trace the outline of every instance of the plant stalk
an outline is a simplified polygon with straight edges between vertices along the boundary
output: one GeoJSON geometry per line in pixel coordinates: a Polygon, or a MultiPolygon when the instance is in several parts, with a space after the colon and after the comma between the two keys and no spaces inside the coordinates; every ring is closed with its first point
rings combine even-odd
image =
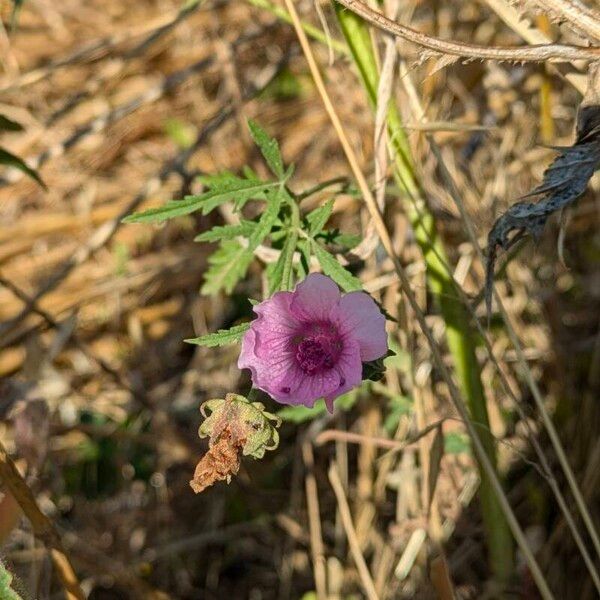
{"type": "MultiPolygon", "coordinates": [[[[479,425],[483,445],[492,465],[496,466],[496,457],[494,441],[489,429],[489,418],[475,350],[476,342],[468,311],[463,305],[451,275],[448,271],[445,251],[442,242],[437,234],[435,220],[424,202],[424,194],[415,170],[411,151],[397,106],[391,101],[388,108],[387,118],[389,141],[395,162],[394,175],[397,185],[405,196],[406,211],[426,263],[428,288],[438,305],[446,326],[446,339],[460,387],[468,402],[472,420],[479,425]]],[[[513,563],[512,537],[494,490],[484,472],[480,469],[481,478],[480,501],[489,552],[489,562],[495,577],[501,583],[506,583],[511,576],[513,563]]],[[[376,108],[379,73],[371,39],[367,26],[361,19],[334,1],[336,13],[372,107],[376,108]]]]}

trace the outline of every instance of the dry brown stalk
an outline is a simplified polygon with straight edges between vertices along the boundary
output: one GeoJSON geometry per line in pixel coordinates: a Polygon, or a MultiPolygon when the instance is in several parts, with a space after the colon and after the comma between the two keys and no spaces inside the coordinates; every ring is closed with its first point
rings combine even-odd
{"type": "Polygon", "coordinates": [[[338,430],[326,430],[319,434],[315,440],[315,445],[321,445],[331,441],[343,441],[349,443],[374,446],[391,450],[402,450],[410,448],[423,437],[440,427],[440,425],[447,419],[441,419],[429,425],[413,435],[407,437],[407,439],[402,441],[376,437],[338,430]]]}
{"type": "MultiPolygon", "coordinates": [[[[515,8],[511,5],[509,0],[485,0],[487,4],[498,16],[505,24],[526,41],[530,44],[549,44],[551,40],[546,33],[526,22],[515,8]]],[[[549,65],[545,65],[547,71],[558,74],[570,83],[582,94],[585,94],[586,86],[585,76],[577,72],[566,72],[567,66],[549,65]]],[[[577,69],[577,65],[573,66],[577,69]]]]}
{"type": "Polygon", "coordinates": [[[352,555],[358,571],[366,595],[369,600],[378,600],[378,595],[373,580],[361,551],[349,506],[338,471],[333,462],[329,470],[329,478],[336,497],[340,514],[352,555]]]}
{"type": "Polygon", "coordinates": [[[324,547],[322,539],[318,493],[315,475],[314,474],[314,453],[310,442],[307,438],[302,445],[302,454],[304,465],[306,470],[305,481],[305,485],[309,522],[309,527],[311,551],[317,596],[318,600],[326,600],[327,596],[327,590],[324,547]]]}
{"type": "Polygon", "coordinates": [[[532,5],[537,9],[543,12],[544,15],[548,15],[553,21],[561,22],[565,22],[576,32],[582,35],[591,37],[596,40],[600,40],[600,14],[593,9],[585,5],[578,0],[523,0],[520,4],[532,5]]]}
{"type": "Polygon", "coordinates": [[[63,585],[68,600],[85,600],[85,595],[79,584],[77,577],[61,543],[60,537],[49,518],[41,511],[31,490],[21,475],[2,443],[0,441],[0,477],[5,485],[16,501],[31,524],[35,535],[49,547],[51,556],[60,579],[63,585]]]}
{"type": "Polygon", "coordinates": [[[439,600],[455,600],[454,588],[446,559],[442,550],[439,555],[432,559],[430,566],[430,579],[437,593],[439,600]]]}
{"type": "Polygon", "coordinates": [[[358,0],[336,0],[341,4],[379,29],[396,36],[438,53],[459,57],[489,60],[524,62],[569,62],[575,60],[584,60],[595,61],[600,60],[600,48],[589,48],[578,46],[559,44],[548,44],[525,47],[481,46],[452,41],[448,41],[433,37],[391,20],[358,0]]]}

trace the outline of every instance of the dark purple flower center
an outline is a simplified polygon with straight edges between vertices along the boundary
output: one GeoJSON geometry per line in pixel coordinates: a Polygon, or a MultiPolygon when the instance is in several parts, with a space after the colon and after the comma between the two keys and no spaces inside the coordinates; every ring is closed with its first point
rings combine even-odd
{"type": "Polygon", "coordinates": [[[334,366],[338,359],[342,349],[342,344],[337,332],[332,326],[327,327],[315,326],[303,336],[297,347],[296,354],[296,358],[301,369],[307,374],[312,375],[330,369],[334,366]]]}

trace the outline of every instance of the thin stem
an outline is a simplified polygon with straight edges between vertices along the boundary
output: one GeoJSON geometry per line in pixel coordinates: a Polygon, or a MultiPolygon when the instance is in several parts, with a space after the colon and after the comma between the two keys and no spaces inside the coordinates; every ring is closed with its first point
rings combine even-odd
{"type": "MultiPolygon", "coordinates": [[[[300,211],[296,199],[292,199],[290,203],[291,211],[291,226],[289,235],[290,239],[286,241],[294,251],[296,247],[299,235],[298,232],[302,230],[300,226],[300,211]]],[[[285,290],[291,290],[293,286],[293,250],[290,254],[290,258],[283,264],[282,284],[285,290]]]]}
{"type": "Polygon", "coordinates": [[[301,193],[296,195],[296,199],[300,201],[333,185],[340,184],[347,185],[349,181],[347,177],[343,176],[339,176],[322,182],[308,189],[301,193]]]}
{"type": "MultiPolygon", "coordinates": [[[[522,346],[499,294],[494,285],[493,292],[497,306],[517,355],[517,359],[535,402],[567,480],[570,488],[594,546],[596,552],[600,558],[600,541],[598,533],[586,504],[555,427],[549,414],[545,407],[543,397],[528,365],[522,346]]],[[[480,261],[485,265],[485,259],[477,241],[472,222],[465,209],[453,179],[447,169],[436,146],[432,143],[432,148],[438,160],[438,164],[444,176],[449,192],[455,203],[465,224],[469,238],[475,250],[480,261]]]]}

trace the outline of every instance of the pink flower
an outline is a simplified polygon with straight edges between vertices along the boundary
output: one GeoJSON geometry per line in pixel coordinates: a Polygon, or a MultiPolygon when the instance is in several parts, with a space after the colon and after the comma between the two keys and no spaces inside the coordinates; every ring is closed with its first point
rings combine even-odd
{"type": "Polygon", "coordinates": [[[277,292],[269,299],[255,306],[254,311],[258,316],[244,336],[238,367],[250,369],[254,386],[264,391],[279,403],[312,407],[317,399],[324,398],[328,409],[332,413],[334,399],[360,384],[362,377],[362,362],[378,359],[387,353],[387,338],[385,330],[385,318],[372,298],[364,292],[352,292],[342,296],[336,284],[327,276],[313,272],[291,292],[277,292]]]}

